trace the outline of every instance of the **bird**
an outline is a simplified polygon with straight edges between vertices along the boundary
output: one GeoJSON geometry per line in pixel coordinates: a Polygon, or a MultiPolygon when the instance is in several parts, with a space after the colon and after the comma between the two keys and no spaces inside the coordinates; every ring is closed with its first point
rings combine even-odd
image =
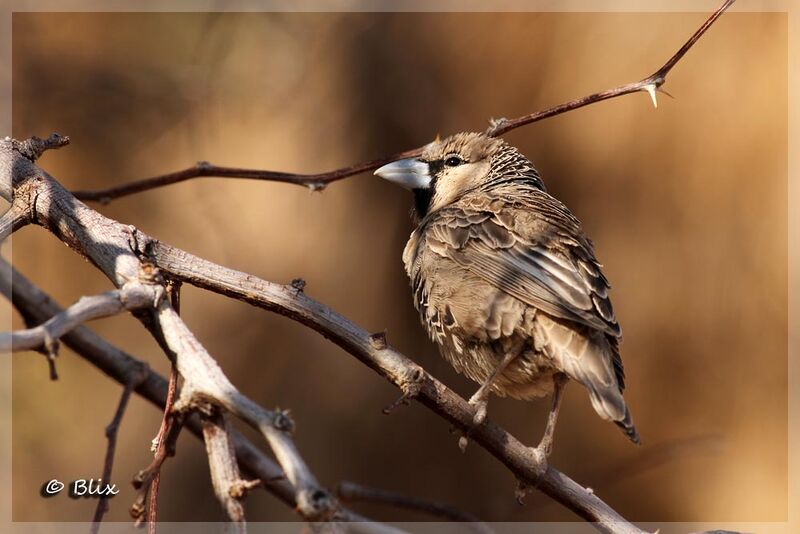
{"type": "Polygon", "coordinates": [[[469,401],[474,410],[473,424],[477,426],[485,422],[490,394],[527,401],[552,395],[552,404],[543,436],[533,451],[546,460],[550,454],[564,386],[570,379],[585,387],[594,410],[601,418],[615,423],[634,444],[641,441],[623,396],[625,376],[619,348],[622,333],[609,298],[610,285],[594,253],[592,241],[585,234],[579,221],[562,202],[550,195],[533,163],[505,140],[482,133],[463,132],[431,142],[423,148],[420,156],[393,161],[375,170],[374,174],[413,191],[413,218],[416,225],[403,252],[403,261],[412,289],[414,305],[430,338],[437,344],[443,357],[460,373],[481,385],[469,401]]]}

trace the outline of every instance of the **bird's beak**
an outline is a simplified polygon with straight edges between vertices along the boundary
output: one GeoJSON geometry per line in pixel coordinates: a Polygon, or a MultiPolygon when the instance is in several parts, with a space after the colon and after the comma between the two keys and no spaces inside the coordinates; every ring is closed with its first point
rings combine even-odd
{"type": "Polygon", "coordinates": [[[431,179],[429,172],[429,167],[427,163],[415,158],[409,158],[396,161],[383,166],[378,169],[374,172],[375,175],[398,184],[410,190],[417,189],[427,189],[430,187],[431,179]]]}

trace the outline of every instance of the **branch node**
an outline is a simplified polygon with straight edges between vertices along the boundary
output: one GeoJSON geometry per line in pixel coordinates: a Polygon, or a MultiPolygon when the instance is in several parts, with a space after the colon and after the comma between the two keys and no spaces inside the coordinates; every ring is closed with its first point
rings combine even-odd
{"type": "Polygon", "coordinates": [[[295,296],[297,296],[303,292],[307,282],[303,279],[298,277],[294,279],[290,282],[290,286],[295,292],[295,296]]]}
{"type": "Polygon", "coordinates": [[[229,494],[233,499],[241,500],[245,498],[248,492],[262,485],[261,479],[245,480],[240,479],[232,484],[229,489],[229,494]]]}
{"type": "Polygon", "coordinates": [[[495,136],[495,132],[502,129],[510,121],[504,117],[499,118],[490,118],[489,121],[490,127],[486,130],[485,134],[491,137],[495,136]]]}
{"type": "Polygon", "coordinates": [[[290,414],[290,410],[282,410],[277,408],[274,413],[272,422],[272,426],[277,430],[288,433],[293,433],[295,428],[295,424],[290,414]]]}
{"type": "Polygon", "coordinates": [[[57,149],[69,144],[70,140],[68,136],[62,136],[57,133],[53,133],[46,139],[42,139],[36,136],[30,138],[23,141],[16,141],[6,136],[6,141],[11,141],[14,148],[23,156],[32,162],[38,160],[45,151],[52,149],[57,149]]]}
{"type": "Polygon", "coordinates": [[[375,333],[370,334],[369,339],[370,346],[377,350],[382,350],[387,348],[387,331],[383,329],[383,331],[375,333]]]}
{"type": "Polygon", "coordinates": [[[334,518],[338,510],[338,504],[335,498],[327,491],[321,488],[306,489],[297,493],[297,510],[300,511],[307,520],[322,521],[330,521],[334,518]]]}
{"type": "MultiPolygon", "coordinates": [[[[405,370],[399,380],[399,386],[402,392],[401,396],[391,404],[384,408],[382,411],[384,415],[388,415],[400,406],[409,404],[409,400],[414,398],[420,393],[425,375],[423,370],[419,366],[405,370]]],[[[385,333],[380,333],[384,344],[383,348],[386,348],[385,339],[385,333]]],[[[370,337],[370,343],[374,346],[373,341],[373,337],[380,334],[373,334],[370,337]]]]}
{"type": "Polygon", "coordinates": [[[309,182],[307,185],[308,189],[313,193],[317,192],[321,192],[326,188],[327,184],[326,182],[318,181],[312,181],[314,182],[309,182]]]}
{"type": "Polygon", "coordinates": [[[56,360],[60,346],[60,341],[56,338],[52,337],[46,328],[44,331],[44,346],[45,354],[48,363],[50,380],[54,381],[58,380],[58,375],[56,367],[56,360]]]}

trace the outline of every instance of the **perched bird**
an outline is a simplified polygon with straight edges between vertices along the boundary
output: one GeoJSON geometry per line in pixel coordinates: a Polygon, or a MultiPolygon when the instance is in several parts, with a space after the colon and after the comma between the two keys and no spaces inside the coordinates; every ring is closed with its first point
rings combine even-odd
{"type": "Polygon", "coordinates": [[[482,385],[469,401],[476,409],[474,424],[479,425],[485,420],[489,393],[526,400],[553,394],[553,404],[543,438],[535,451],[549,456],[563,387],[569,377],[586,387],[597,415],[618,425],[632,442],[639,444],[639,436],[623,397],[624,373],[618,346],[621,333],[607,293],[610,287],[577,218],[561,202],[548,193],[534,165],[516,149],[500,139],[477,133],[460,133],[427,145],[420,157],[395,161],[376,170],[374,174],[402,185],[414,192],[416,226],[404,250],[403,261],[413,289],[414,303],[432,340],[439,345],[443,356],[459,372],[482,385]]]}

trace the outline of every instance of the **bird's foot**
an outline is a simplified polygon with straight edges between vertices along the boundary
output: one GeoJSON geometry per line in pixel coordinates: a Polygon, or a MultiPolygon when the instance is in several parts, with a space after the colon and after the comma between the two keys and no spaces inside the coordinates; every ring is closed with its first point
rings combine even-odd
{"type": "Polygon", "coordinates": [[[473,423],[476,427],[481,425],[486,420],[488,409],[488,401],[477,393],[470,398],[469,403],[475,410],[475,413],[473,417],[473,423]]]}
{"type": "Polygon", "coordinates": [[[536,448],[536,450],[540,451],[546,461],[552,453],[553,442],[552,435],[548,433],[542,438],[539,444],[536,448]]]}
{"type": "Polygon", "coordinates": [[[536,447],[531,447],[530,449],[535,465],[535,469],[538,476],[542,476],[547,469],[548,465],[549,450],[548,452],[543,448],[541,442],[540,445],[536,447]]]}
{"type": "MultiPolygon", "coordinates": [[[[473,429],[478,427],[486,420],[488,409],[488,402],[483,394],[480,391],[471,397],[469,401],[470,406],[475,410],[473,417],[473,429]]],[[[472,429],[465,432],[459,439],[458,446],[462,453],[465,452],[472,429]]]]}

